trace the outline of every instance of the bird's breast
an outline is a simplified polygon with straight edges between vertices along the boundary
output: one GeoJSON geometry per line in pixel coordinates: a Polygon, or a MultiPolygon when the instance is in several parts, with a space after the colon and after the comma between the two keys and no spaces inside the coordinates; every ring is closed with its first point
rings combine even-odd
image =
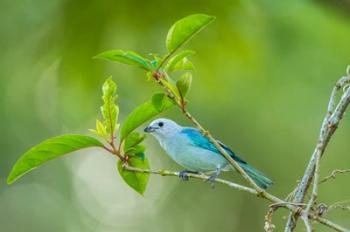
{"type": "Polygon", "coordinates": [[[225,159],[222,156],[211,151],[194,145],[185,137],[180,137],[175,136],[164,141],[161,145],[167,153],[175,162],[189,170],[196,171],[210,171],[214,170],[218,167],[224,167],[227,163],[225,159]]]}

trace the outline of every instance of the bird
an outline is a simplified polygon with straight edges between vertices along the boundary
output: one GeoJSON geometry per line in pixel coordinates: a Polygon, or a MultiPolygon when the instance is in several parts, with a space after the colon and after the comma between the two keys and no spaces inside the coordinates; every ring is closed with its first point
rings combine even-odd
{"type": "MultiPolygon", "coordinates": [[[[179,176],[184,180],[188,180],[188,173],[199,173],[212,174],[208,179],[212,184],[212,188],[216,179],[222,171],[233,171],[234,169],[211,141],[201,133],[198,129],[190,127],[184,127],[169,119],[165,118],[159,118],[151,122],[143,131],[154,136],[161,146],[174,162],[185,168],[185,170],[179,172],[179,176]]],[[[259,187],[266,189],[272,185],[273,181],[264,174],[251,166],[237,155],[228,147],[221,142],[217,140],[219,144],[238,164],[259,187]]]]}

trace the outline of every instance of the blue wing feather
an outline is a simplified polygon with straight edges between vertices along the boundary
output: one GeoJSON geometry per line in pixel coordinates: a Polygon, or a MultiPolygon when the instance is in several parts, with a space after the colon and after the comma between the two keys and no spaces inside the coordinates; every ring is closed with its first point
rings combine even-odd
{"type": "MultiPolygon", "coordinates": [[[[219,141],[217,141],[220,145],[223,148],[229,153],[232,158],[240,164],[240,165],[253,180],[261,187],[265,189],[272,185],[273,181],[262,173],[254,168],[248,164],[238,156],[230,149],[225,145],[219,141]]],[[[211,151],[219,155],[220,155],[220,153],[215,146],[215,145],[210,142],[206,137],[202,135],[198,129],[192,128],[185,128],[180,132],[187,136],[191,142],[193,146],[200,147],[211,151]]]]}
{"type": "MultiPolygon", "coordinates": [[[[210,142],[209,139],[202,135],[200,131],[198,129],[192,128],[185,128],[180,132],[186,135],[190,140],[192,143],[192,145],[196,146],[209,150],[218,154],[221,155],[217,148],[216,149],[215,145],[210,142]]],[[[229,148],[221,142],[217,140],[217,141],[224,150],[236,161],[243,164],[247,163],[239,157],[229,148]]]]}

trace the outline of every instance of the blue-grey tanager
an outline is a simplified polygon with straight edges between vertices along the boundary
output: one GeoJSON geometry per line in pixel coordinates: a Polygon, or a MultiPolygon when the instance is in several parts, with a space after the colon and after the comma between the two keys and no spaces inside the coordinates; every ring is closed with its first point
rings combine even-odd
{"type": "MultiPolygon", "coordinates": [[[[180,172],[180,177],[188,180],[187,173],[192,172],[196,172],[215,173],[208,179],[213,182],[220,173],[222,171],[229,171],[233,169],[225,158],[220,153],[214,145],[197,129],[189,127],[183,127],[171,120],[162,118],[153,121],[144,130],[145,132],[150,133],[158,140],[161,146],[174,161],[185,168],[187,169],[180,172]]],[[[218,142],[225,150],[245,171],[260,187],[265,189],[273,184],[272,180],[267,177],[262,173],[251,166],[239,157],[230,149],[219,141],[218,142]]]]}

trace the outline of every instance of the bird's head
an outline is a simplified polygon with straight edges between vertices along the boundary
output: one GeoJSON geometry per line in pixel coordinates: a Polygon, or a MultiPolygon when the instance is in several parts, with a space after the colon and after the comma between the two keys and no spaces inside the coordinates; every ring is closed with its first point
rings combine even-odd
{"type": "Polygon", "coordinates": [[[165,118],[161,118],[153,121],[144,129],[145,132],[150,133],[159,139],[166,138],[181,130],[181,126],[178,125],[178,124],[171,120],[165,118]]]}

